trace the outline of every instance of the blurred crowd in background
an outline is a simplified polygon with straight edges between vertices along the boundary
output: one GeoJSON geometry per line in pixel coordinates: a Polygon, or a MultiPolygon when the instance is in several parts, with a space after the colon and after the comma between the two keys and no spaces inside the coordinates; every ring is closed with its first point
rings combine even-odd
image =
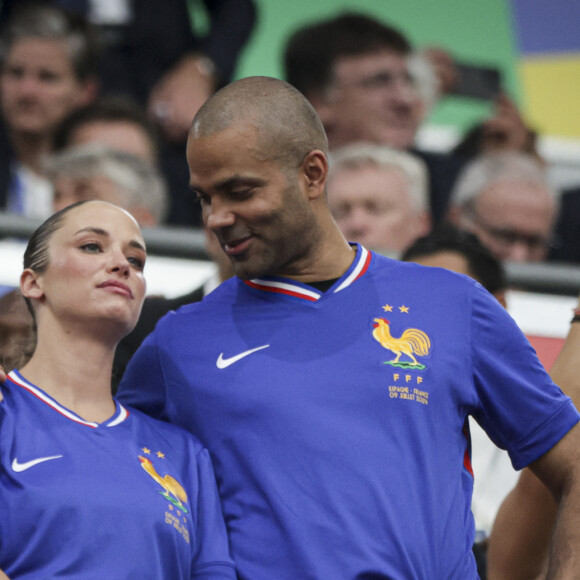
{"type": "MultiPolygon", "coordinates": [[[[537,135],[496,79],[470,77],[446,47],[414,47],[403,30],[364,13],[344,12],[300,27],[286,40],[282,56],[284,77],[312,102],[327,129],[334,168],[329,183],[329,196],[336,218],[348,239],[397,256],[419,237],[448,222],[473,233],[502,261],[580,261],[577,219],[578,190],[555,191],[547,179],[546,163],[536,148],[537,135]],[[461,92],[495,100],[491,115],[467,131],[460,143],[446,154],[417,148],[417,134],[436,102],[461,92]]],[[[46,218],[51,212],[75,200],[96,197],[120,201],[107,184],[129,164],[152,186],[146,191],[135,182],[130,208],[143,226],[202,226],[198,204],[189,191],[184,149],[191,118],[208,96],[233,78],[241,51],[251,38],[259,17],[257,4],[251,0],[204,2],[209,25],[204,35],[198,33],[188,1],[153,1],[143,4],[73,0],[35,2],[7,0],[1,3],[0,146],[0,210],[35,218],[46,218]],[[139,162],[121,158],[114,169],[114,155],[95,149],[74,150],[94,143],[139,158],[139,162]]],[[[123,187],[130,189],[127,175],[123,187]]]]}

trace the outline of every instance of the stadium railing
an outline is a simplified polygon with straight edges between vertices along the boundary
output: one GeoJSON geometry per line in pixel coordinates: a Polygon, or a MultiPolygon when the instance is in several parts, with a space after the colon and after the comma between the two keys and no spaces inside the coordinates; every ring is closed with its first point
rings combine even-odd
{"type": "MultiPolygon", "coordinates": [[[[533,292],[566,295],[577,295],[580,290],[580,266],[560,263],[509,263],[505,264],[508,285],[533,292]]],[[[209,260],[204,248],[204,233],[198,228],[161,227],[163,228],[145,228],[143,232],[148,250],[151,254],[155,255],[202,260],[209,260]]],[[[40,223],[40,221],[0,212],[0,238],[20,238],[27,239],[40,223]]]]}

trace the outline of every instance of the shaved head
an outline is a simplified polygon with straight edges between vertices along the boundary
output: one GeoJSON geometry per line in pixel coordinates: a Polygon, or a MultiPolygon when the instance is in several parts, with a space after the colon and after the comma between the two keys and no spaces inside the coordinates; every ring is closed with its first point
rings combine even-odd
{"type": "Polygon", "coordinates": [[[270,77],[248,77],[229,84],[213,95],[201,108],[195,116],[190,133],[190,139],[202,138],[224,131],[237,123],[241,125],[252,124],[258,132],[258,143],[264,159],[270,159],[278,161],[282,167],[296,168],[310,151],[319,150],[326,154],[328,149],[328,144],[325,132],[317,113],[306,98],[297,90],[286,82],[270,77]]]}

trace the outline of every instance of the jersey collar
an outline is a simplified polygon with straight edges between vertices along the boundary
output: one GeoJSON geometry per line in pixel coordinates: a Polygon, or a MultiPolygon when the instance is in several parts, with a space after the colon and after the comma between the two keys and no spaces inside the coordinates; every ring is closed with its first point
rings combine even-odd
{"type": "Polygon", "coordinates": [[[100,424],[95,422],[87,421],[83,419],[71,411],[61,405],[46,393],[22,377],[18,371],[14,370],[8,374],[8,380],[27,391],[51,407],[57,412],[72,421],[92,428],[97,428],[102,426],[107,427],[112,427],[121,423],[127,418],[129,414],[128,410],[115,400],[116,410],[112,417],[106,421],[100,424]]]}
{"type": "MultiPolygon", "coordinates": [[[[317,301],[326,294],[313,287],[306,284],[285,278],[279,277],[266,277],[249,280],[244,280],[243,283],[250,287],[261,291],[275,293],[289,296],[313,302],[317,301]]],[[[359,278],[365,274],[368,269],[372,255],[366,248],[359,244],[351,244],[356,250],[356,255],[354,261],[346,272],[335,283],[328,291],[330,293],[336,293],[341,291],[352,284],[359,278]]]]}

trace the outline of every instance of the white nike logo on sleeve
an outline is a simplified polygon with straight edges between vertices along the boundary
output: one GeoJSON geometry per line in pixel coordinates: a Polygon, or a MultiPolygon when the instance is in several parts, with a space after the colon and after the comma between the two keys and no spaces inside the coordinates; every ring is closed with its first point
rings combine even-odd
{"type": "Polygon", "coordinates": [[[23,463],[19,463],[18,459],[14,458],[12,465],[12,469],[16,472],[21,472],[26,470],[36,465],[46,461],[64,457],[61,455],[51,456],[43,457],[28,461],[23,463]]]}
{"type": "Polygon", "coordinates": [[[220,369],[224,369],[245,357],[253,353],[258,351],[269,347],[271,345],[267,344],[243,352],[234,356],[227,358],[223,358],[223,353],[220,354],[216,362],[216,366],[220,369]]]}

